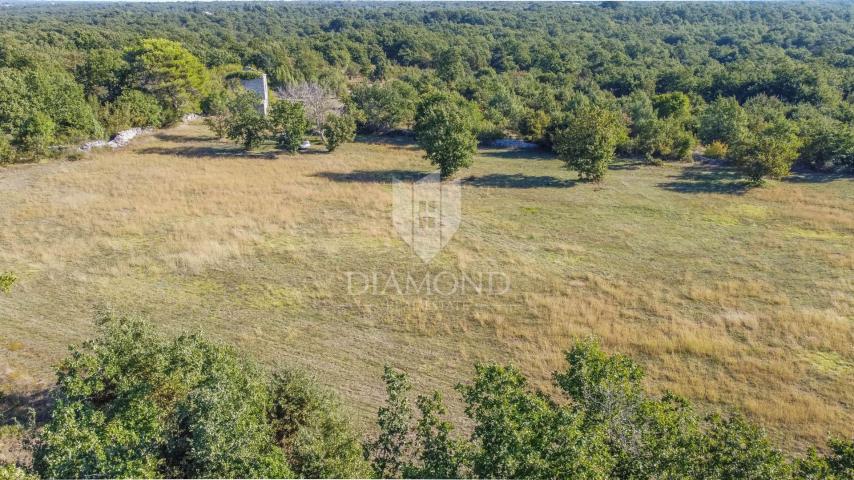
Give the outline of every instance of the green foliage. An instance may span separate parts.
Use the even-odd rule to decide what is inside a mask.
[[[554,376],[557,385],[569,398],[555,399],[530,387],[522,374],[514,366],[477,365],[473,382],[458,386],[472,430],[468,439],[453,438],[453,424],[441,418],[446,413],[440,394],[418,397],[419,420],[414,423],[408,402],[409,382],[405,375],[386,368],[385,376],[389,401],[380,411],[380,438],[371,445],[377,475],[386,477],[403,475],[408,478],[613,478],[634,479],[657,478],[762,479],[820,478],[825,479],[849,478],[854,456],[854,442],[830,440],[830,453],[823,457],[814,452],[799,460],[791,460],[772,447],[765,433],[736,414],[699,417],[686,400],[667,393],[659,399],[647,395],[642,386],[644,372],[627,356],[606,354],[594,339],[577,341],[566,354],[567,368]]]
[[[204,99],[201,104],[202,110],[205,115],[204,122],[215,133],[218,138],[226,138],[228,130],[228,119],[231,113],[229,109],[229,102],[232,100],[224,89],[213,93]]]
[[[306,477],[365,477],[371,469],[362,456],[362,448],[334,397],[320,390],[313,381],[299,372],[284,370],[271,376],[229,348],[206,340],[197,334],[186,334],[170,339],[156,333],[150,325],[137,319],[104,315],[98,321],[100,336],[72,350],[72,355],[60,364],[51,419],[39,433],[33,463],[38,474],[45,478],[118,477],[174,478],[247,477],[291,477],[294,473]]]
[[[328,151],[332,153],[340,144],[353,141],[355,137],[356,124],[352,116],[345,114],[342,115],[328,114],[323,127],[323,137]]]
[[[792,164],[798,156],[801,144],[796,124],[780,116],[769,120],[754,118],[748,133],[744,134],[732,147],[731,155],[736,166],[755,183],[760,183],[765,177],[778,178],[788,175]]]
[[[306,132],[311,125],[307,118],[302,104],[298,102],[291,102],[284,100],[280,100],[272,105],[269,117],[270,128],[278,146],[283,149],[291,153],[296,153],[305,136]]]
[[[209,88],[207,70],[199,60],[179,43],[164,39],[144,39],[127,50],[124,57],[129,67],[127,82],[132,87],[154,95],[162,106],[165,114],[164,119],[166,123],[174,122],[183,114],[200,110],[199,103]]]
[[[78,81],[83,87],[86,97],[94,96],[101,102],[107,102],[117,97],[120,93],[123,86],[124,77],[127,73],[128,66],[120,50],[108,49],[96,49],[88,52],[84,63],[75,69],[75,75]]]
[[[108,117],[105,126],[109,134],[114,134],[132,127],[159,127],[162,122],[162,108],[155,97],[137,90],[125,90],[108,108]]]
[[[452,83],[462,78],[466,74],[466,69],[458,50],[454,48],[449,48],[440,53],[436,61],[436,67],[437,74],[444,82]]]
[[[272,407],[270,415],[277,442],[285,452],[295,473],[302,478],[362,478],[370,476],[372,471],[370,465],[363,457],[363,449],[340,405],[334,397],[317,386],[315,380],[298,371],[282,370],[274,374],[271,385]]]
[[[460,387],[466,406],[466,414],[474,421],[472,471],[476,478],[608,478],[611,461],[607,453],[601,433],[595,429],[584,431],[584,415],[566,406],[558,406],[542,393],[530,391],[525,379],[515,368],[495,365],[482,365],[477,367],[474,382]]]
[[[384,84],[376,84],[354,88],[352,92],[353,101],[357,108],[363,112],[364,120],[361,125],[362,129],[368,132],[381,132],[400,127],[408,127],[414,119],[418,95],[414,88],[409,84],[399,80],[394,80]]]
[[[827,462],[832,472],[839,478],[854,478],[854,439],[850,440],[838,439],[832,439],[827,443],[830,449],[830,453],[827,457]]]
[[[580,179],[595,181],[601,181],[614,157],[617,146],[624,141],[628,134],[622,115],[618,112],[590,104],[586,104],[574,110],[569,116],[566,128],[556,132],[553,138],[554,148],[560,158],[565,161],[568,168],[578,171]]]
[[[429,396],[419,396],[416,402],[420,415],[416,428],[416,448],[419,452],[417,466],[410,466],[406,472],[406,476],[412,478],[461,478],[463,466],[467,462],[465,444],[452,438],[451,433],[454,427],[451,423],[440,418],[448,412],[438,391]]]
[[[704,151],[704,155],[711,158],[720,159],[726,158],[728,153],[728,145],[719,141],[715,140],[710,145],[706,147]]]
[[[748,423],[739,415],[724,417],[714,415],[708,418],[710,426],[706,435],[703,468],[704,478],[727,478],[750,479],[787,478],[791,476],[791,467],[780,452],[772,448],[766,434],[758,428]]]
[[[854,171],[854,126],[850,123],[843,122],[821,115],[801,123],[801,137],[804,142],[803,147],[800,152],[800,162],[816,170],[827,171]]]
[[[256,93],[249,91],[244,91],[239,93],[228,102],[228,114],[224,123],[226,137],[234,141],[240,142],[247,151],[258,147],[265,137],[268,127],[268,122],[258,107],[260,99]]]
[[[55,139],[56,125],[47,114],[37,111],[26,117],[20,126],[13,140],[13,144],[22,152],[33,157],[40,157],[45,155],[49,152],[49,148],[53,143]]]
[[[371,459],[371,463],[376,475],[381,478],[391,478],[401,476],[408,464],[412,448],[410,435],[411,421],[413,414],[407,395],[411,388],[411,384],[405,373],[395,371],[392,367],[387,365],[384,370],[383,378],[386,386],[387,400],[385,405],[378,410],[377,421],[379,436],[367,446],[367,451]]]
[[[17,466],[10,464],[0,464],[0,480],[37,480],[38,477]]]
[[[703,143],[708,145],[715,141],[719,141],[731,146],[735,144],[744,134],[748,126],[749,121],[746,113],[735,98],[717,98],[714,102],[710,103],[700,116],[698,131],[698,136]]]
[[[419,145],[426,150],[426,158],[439,167],[442,178],[447,178],[460,169],[470,165],[477,146],[476,131],[479,123],[476,115],[465,101],[450,95],[441,93],[433,93],[427,95],[418,105],[414,129]]]
[[[7,135],[0,133],[0,165],[7,163],[11,163],[15,160],[16,154],[15,150],[12,146]]]
[[[149,325],[139,320],[105,315],[99,321],[101,336],[78,347],[60,366],[54,406],[50,420],[40,434],[34,457],[35,470],[43,477],[76,478],[87,476],[126,477],[233,477],[286,476],[290,474],[283,451],[275,446],[272,429],[266,417],[270,402],[265,376],[253,365],[236,355],[233,350],[207,341],[196,335],[183,335],[171,341],[155,333]]]
[[[100,136],[102,132],[91,106],[85,100],[82,89],[68,73],[55,68],[46,68],[38,67],[22,71],[8,68],[0,68],[0,132],[5,131],[10,132],[13,139],[12,143],[28,158],[35,159],[47,153],[48,147],[56,143],[68,140],[75,140],[91,136]]]
[[[9,293],[13,284],[17,281],[17,277],[14,273],[10,272],[0,273],[0,291],[5,293]]]

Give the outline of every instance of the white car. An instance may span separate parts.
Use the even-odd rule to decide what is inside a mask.
[[[311,147],[311,143],[310,142],[306,140],[301,143],[299,147],[300,150],[306,150],[310,148]]]

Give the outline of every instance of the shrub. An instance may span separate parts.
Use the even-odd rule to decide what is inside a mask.
[[[854,127],[850,124],[844,123],[825,116],[820,116],[802,123],[802,136],[804,143],[799,156],[800,162],[816,170],[831,171],[837,171],[854,170]]]
[[[727,157],[728,151],[728,145],[720,141],[716,140],[706,147],[705,146],[704,155],[711,158],[719,159],[723,159]]]
[[[12,163],[15,158],[15,150],[10,143],[8,136],[0,132],[0,165],[6,163]]]
[[[56,125],[49,116],[41,112],[37,111],[29,115],[24,121],[13,139],[13,143],[17,147],[19,151],[33,158],[39,157],[47,154],[54,140],[54,136]]]
[[[205,98],[202,103],[202,110],[205,115],[204,123],[214,132],[217,137],[221,139],[227,136],[228,129],[229,105],[230,100],[225,91],[219,91]]]
[[[268,121],[258,109],[259,97],[254,92],[245,91],[236,95],[228,104],[228,112],[224,124],[226,137],[232,140],[240,142],[247,151],[259,146],[265,137],[268,127]]]
[[[108,117],[106,121],[106,126],[109,134],[112,135],[129,128],[138,127],[159,127],[162,123],[162,108],[155,97],[137,90],[125,90],[114,103],[108,106]]]
[[[279,148],[281,148],[291,153],[297,152],[306,132],[310,125],[306,117],[302,104],[295,102],[291,102],[284,100],[280,100],[272,105],[269,120],[270,128]]]
[[[303,478],[363,478],[371,474],[370,466],[363,456],[363,448],[358,438],[354,433],[338,402],[332,395],[318,387],[315,380],[296,370],[281,370],[274,375],[271,382],[271,401],[270,418],[276,440],[286,454],[295,473]]]
[[[355,122],[352,117],[346,114],[342,115],[328,114],[323,129],[323,138],[328,151],[332,152],[342,143],[352,141],[355,137]]]
[[[5,292],[3,293],[8,293],[13,285],[17,280],[17,276],[11,272],[5,273],[0,273],[0,291]]]
[[[747,129],[749,122],[748,116],[735,98],[725,98],[721,97],[712,102],[702,113],[699,120],[698,135],[703,144],[710,144],[714,141],[720,141],[729,145],[733,145]]]

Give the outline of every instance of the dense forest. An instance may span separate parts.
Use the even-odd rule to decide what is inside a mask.
[[[158,4],[22,4],[2,7],[0,18],[0,156],[8,162],[62,154],[61,145],[108,136],[131,126],[166,126],[190,112],[213,114],[240,111],[239,102],[223,98],[229,79],[247,68],[267,73],[273,90],[309,83],[337,96],[362,133],[417,129],[418,102],[434,94],[433,105],[455,104],[459,125],[482,141],[508,136],[520,137],[554,150],[584,177],[600,179],[604,162],[616,153],[641,157],[650,162],[687,159],[702,146],[708,156],[730,159],[754,180],[786,175],[793,164],[819,170],[845,171],[854,165],[854,26],[851,3],[603,4],[482,4],[422,3],[401,5],[362,3],[275,4],[253,3]],[[253,146],[252,119],[245,119],[229,136]],[[593,142],[604,148],[581,159],[578,143]],[[453,163],[446,174],[465,164],[465,151]],[[461,149],[471,150],[472,139],[460,138]],[[433,154],[427,156],[438,163],[450,155]],[[282,110],[279,117],[285,123],[294,116]],[[279,124],[278,140],[287,138]]]

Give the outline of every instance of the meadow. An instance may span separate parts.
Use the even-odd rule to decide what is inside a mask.
[[[418,389],[438,386],[451,399],[454,384],[470,376],[475,361],[512,362],[548,390],[553,370],[563,367],[563,352],[576,337],[597,336],[608,351],[630,354],[646,368],[651,392],[672,391],[696,401],[704,408],[737,408],[765,427],[788,450],[801,452],[808,443],[822,444],[828,434],[850,435],[854,417],[854,185],[850,179],[804,174],[753,189],[725,167],[698,163],[670,163],[655,167],[625,158],[615,163],[602,184],[579,183],[551,154],[503,149],[480,149],[473,167],[462,171],[462,224],[448,245],[427,265],[396,234],[391,219],[393,178],[412,181],[432,171],[419,150],[405,138],[364,137],[328,155],[321,147],[296,156],[267,151],[245,154],[236,146],[216,140],[201,123],[184,125],[140,138],[125,150],[97,152],[79,161],[0,168],[0,271],[14,271],[20,278],[9,295],[0,294],[0,385],[12,393],[40,392],[53,381],[52,366],[67,353],[67,345],[92,336],[94,312],[106,308],[143,315],[168,332],[201,329],[268,364],[300,365],[351,404],[358,423],[368,426],[384,396],[380,375],[385,363],[409,371]],[[376,295],[348,290],[348,272],[406,275],[504,273],[510,284],[506,293],[491,296],[469,291],[452,295]]]

